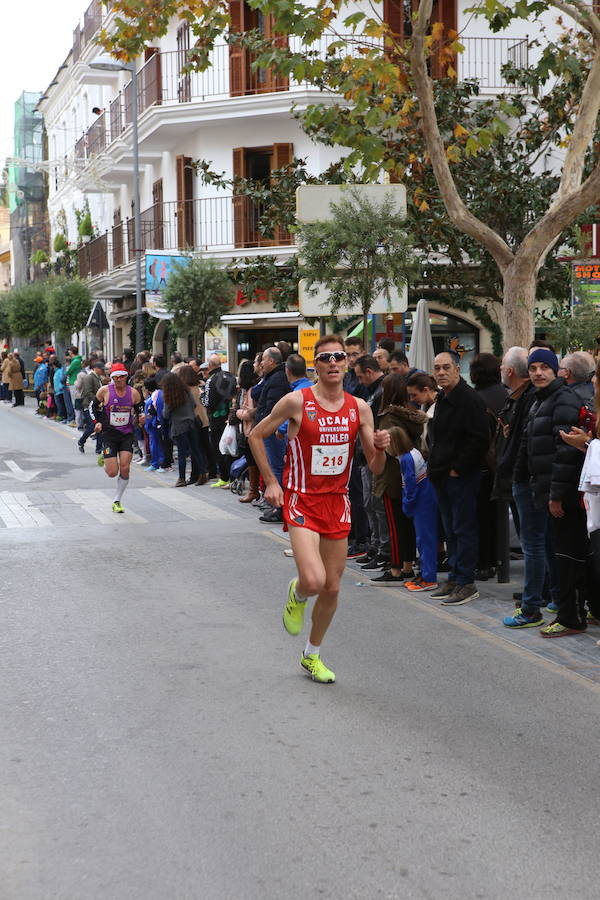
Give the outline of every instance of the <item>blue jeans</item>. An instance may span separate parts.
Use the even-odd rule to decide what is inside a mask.
[[[68,422],[72,422],[75,421],[75,414],[73,405],[70,393],[68,387],[66,387],[62,395],[66,410],[66,417]]]
[[[280,485],[282,484],[284,461],[287,444],[287,440],[282,440],[274,434],[264,439],[265,448],[269,464]]]
[[[195,426],[188,431],[176,436],[174,439],[178,450],[178,458],[179,478],[185,480],[186,460],[190,455],[192,467],[195,465],[198,472],[201,473],[207,471],[207,464],[201,449]]]
[[[449,568],[448,580],[455,581],[458,585],[472,584],[477,563],[478,548],[477,497],[482,473],[478,471],[469,475],[449,476],[442,481],[435,484],[439,507],[446,539]]]
[[[524,556],[525,570],[523,594],[521,607],[526,614],[530,615],[538,612],[543,604],[544,583],[546,578],[548,551],[552,545],[550,516],[547,505],[540,507],[534,506],[529,483],[514,483],[512,489],[519,516],[520,528],[520,538]]]

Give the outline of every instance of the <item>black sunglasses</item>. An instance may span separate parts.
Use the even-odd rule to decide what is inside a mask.
[[[327,363],[332,361],[339,362],[346,360],[347,356],[346,351],[337,351],[333,352],[326,352],[318,353],[315,357],[315,361],[318,362]]]

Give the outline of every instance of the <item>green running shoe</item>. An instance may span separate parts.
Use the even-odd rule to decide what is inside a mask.
[[[304,671],[315,681],[321,683],[331,683],[335,682],[335,676],[334,672],[328,669],[317,654],[310,654],[306,657],[303,653],[301,657],[300,664]]]
[[[124,513],[124,509],[120,501],[114,501],[112,505],[112,511],[116,513],[120,513],[120,514]]]
[[[296,597],[295,590],[298,579],[294,577],[289,584],[287,602],[283,614],[283,624],[286,631],[292,635],[297,635],[302,631],[304,623],[304,614],[306,602],[299,602]]]
[[[103,467],[104,465],[104,458],[103,454],[99,454],[97,460],[97,464],[99,467]]]
[[[230,483],[220,478],[210,486],[212,487],[210,488],[219,488],[227,486],[228,487]]]

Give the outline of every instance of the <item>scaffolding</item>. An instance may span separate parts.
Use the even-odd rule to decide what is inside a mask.
[[[14,132],[14,155],[19,161],[19,165],[10,164],[8,168],[9,209],[12,214],[22,205],[28,203],[41,203],[44,198],[44,182],[43,173],[35,166],[43,159],[43,117],[36,109],[42,94],[24,91],[15,103]]]

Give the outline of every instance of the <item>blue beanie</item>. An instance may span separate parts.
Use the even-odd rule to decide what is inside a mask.
[[[546,348],[537,348],[531,352],[528,358],[528,366],[535,362],[544,363],[553,370],[555,375],[558,373],[558,359],[555,353]]]

